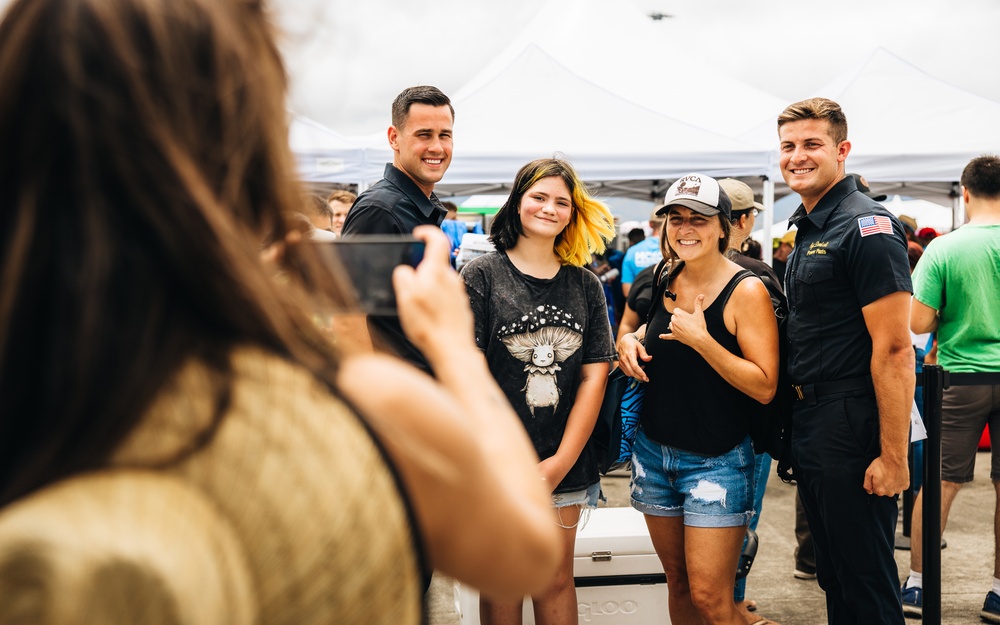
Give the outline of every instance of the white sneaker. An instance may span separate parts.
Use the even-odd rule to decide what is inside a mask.
[[[810,572],[795,568],[793,574],[796,579],[805,580],[813,580],[817,577],[815,572]]]

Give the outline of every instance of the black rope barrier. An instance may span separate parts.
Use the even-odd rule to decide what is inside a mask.
[[[923,525],[922,545],[923,549],[923,625],[940,625],[941,621],[941,412],[943,390],[952,386],[987,385],[1000,384],[1000,372],[970,373],[953,373],[945,371],[938,365],[924,364],[922,384],[924,391],[924,420],[928,438],[924,441],[922,513]]]
[[[924,441],[922,498],[923,514],[922,542],[923,548],[923,624],[940,625],[941,613],[941,549],[940,542],[941,486],[940,482],[941,456],[940,431],[943,382],[943,369],[938,365],[923,365],[923,380],[924,422],[928,438]]]

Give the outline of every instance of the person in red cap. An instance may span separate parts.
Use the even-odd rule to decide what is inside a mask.
[[[939,236],[939,233],[934,229],[929,227],[919,228],[915,234],[916,242],[924,248],[933,240]]]

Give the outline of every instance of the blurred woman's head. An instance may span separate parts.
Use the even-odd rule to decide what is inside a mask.
[[[11,6],[0,27],[0,251],[0,504],[55,477],[100,462],[131,428],[168,377],[190,356],[202,357],[220,370],[220,406],[225,403],[228,350],[236,343],[252,343],[309,360],[316,369],[323,367],[321,340],[312,340],[305,313],[298,314],[291,295],[277,289],[258,257],[264,238],[284,239],[281,211],[297,203],[284,111],[285,74],[261,3],[253,0],[19,0]]]
[[[555,239],[555,251],[564,264],[583,266],[590,263],[594,253],[602,253],[614,235],[613,218],[608,207],[590,194],[569,163],[561,159],[547,158],[533,161],[522,167],[516,175],[510,196],[493,219],[490,238],[498,250],[512,249],[525,233],[521,219],[520,212],[525,195],[542,179],[557,176],[563,181],[572,201],[572,213],[569,218],[569,223]]]
[[[36,0],[16,2],[10,9],[0,37],[0,61],[5,95],[0,124],[11,161],[2,169],[4,201],[33,199],[26,204],[44,209],[46,222],[68,213],[78,220],[103,219],[111,210],[130,227],[147,226],[129,234],[148,237],[158,243],[178,230],[190,237],[187,220],[224,227],[216,212],[238,213],[239,220],[265,233],[275,224],[278,207],[293,202],[287,182],[290,166],[284,108],[285,74],[260,3],[249,0]],[[192,210],[176,215],[174,204],[185,203]],[[157,208],[171,206],[169,220]]]

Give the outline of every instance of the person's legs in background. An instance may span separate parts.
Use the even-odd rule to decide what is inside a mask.
[[[991,589],[986,598],[981,613],[981,617],[991,622],[1000,623],[1000,475],[995,470],[992,479],[996,496],[996,503],[994,521],[994,537],[995,543],[994,560],[994,575]],[[993,445],[993,460],[995,464],[998,458],[997,447]],[[993,439],[991,428],[991,441]]]
[[[796,489],[795,498],[795,506],[796,510],[795,521],[795,534],[797,545],[794,554],[795,563],[793,573],[795,579],[810,580],[816,579],[816,559],[813,542],[806,514],[799,495]]]
[[[755,490],[754,505],[755,514],[748,525],[749,530],[755,531],[762,512],[763,499],[765,490],[772,464],[772,457],[766,453],[754,455],[754,486]],[[734,587],[734,600],[749,625],[768,620],[752,613],[756,608],[755,602],[746,600],[745,595],[747,578],[744,577],[736,580]],[[748,538],[744,538],[743,550],[746,551]]]
[[[945,389],[942,398],[941,445],[941,533],[945,531],[951,506],[963,483],[973,481],[976,452],[984,428],[988,423],[991,433],[1000,426],[1000,398],[996,398],[998,386],[958,386]],[[911,616],[922,616],[923,530],[922,490],[915,498],[911,519],[911,552],[910,572],[902,588],[902,600],[904,613]],[[1000,478],[1000,451],[994,446],[991,474],[995,484]],[[995,563],[994,585],[1000,596],[1000,567]],[[996,622],[1000,622],[1000,597],[998,595],[996,609]],[[990,603],[988,594],[984,613]],[[994,518],[995,532],[998,521]]]

